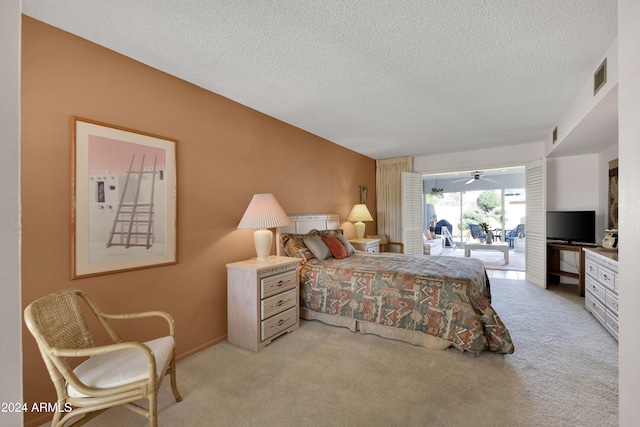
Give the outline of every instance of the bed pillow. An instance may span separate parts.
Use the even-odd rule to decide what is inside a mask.
[[[298,234],[282,233],[280,238],[282,247],[286,254],[290,257],[301,258],[305,262],[316,257],[314,255],[307,247],[304,242],[305,235]]]
[[[351,244],[344,235],[340,234],[339,234],[334,237],[336,237],[340,240],[347,249],[350,255],[352,255],[356,253],[356,249]]]
[[[344,233],[342,229],[332,229],[330,230],[312,230],[308,233],[313,234],[322,237],[336,237],[340,239],[340,240],[348,250],[350,255],[356,254],[356,250],[350,243],[343,233]]]
[[[316,235],[311,235],[304,238],[303,237],[303,241],[306,246],[313,254],[318,260],[324,260],[333,256],[331,251],[327,245],[320,236]]]
[[[350,256],[349,251],[341,241],[338,237],[333,236],[331,237],[322,237],[322,239],[326,244],[329,248],[335,259],[342,259]]]

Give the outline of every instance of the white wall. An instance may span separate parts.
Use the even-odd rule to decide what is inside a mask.
[[[606,223],[606,205],[601,205],[602,195],[604,191],[606,201],[606,178],[602,178],[602,170],[599,153],[590,155],[574,156],[547,159],[547,210],[596,210],[596,241],[601,241],[604,236],[604,231]]]
[[[640,342],[637,329],[637,315],[640,304],[640,263],[637,258],[640,253],[640,231],[637,226],[640,215],[640,197],[638,191],[640,184],[640,119],[640,25],[640,3],[636,0],[618,0],[619,76],[619,194],[620,200],[619,215],[621,240],[619,246],[619,378],[620,426],[637,426],[640,419],[640,364],[638,360],[640,353]]]
[[[0,133],[2,137],[0,141],[0,200],[0,262],[0,336],[2,340],[3,367],[0,371],[0,402],[22,402],[21,297],[20,274],[20,179],[19,171],[20,129],[20,45],[21,23],[21,2],[17,0],[0,0],[0,69]],[[0,412],[0,426],[23,426],[23,418],[20,412]]]
[[[565,138],[567,138],[585,118],[618,84],[618,41],[616,38],[592,70],[574,98],[557,123],[557,141],[553,143],[551,133],[545,143],[545,152],[548,157],[554,150],[564,149]],[[593,78],[593,74],[599,67],[604,59],[607,59],[607,81],[594,96]]]
[[[427,174],[432,173],[457,171],[475,169],[483,170],[509,166],[523,165],[530,162],[544,158],[544,141],[526,144],[514,145],[505,147],[477,150],[468,151],[460,153],[451,153],[414,157],[413,162],[413,171],[417,173]]]

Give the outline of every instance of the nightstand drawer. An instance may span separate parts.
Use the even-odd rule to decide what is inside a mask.
[[[261,322],[261,338],[263,341],[279,333],[292,326],[296,325],[297,319],[297,311],[295,307],[289,309],[268,319]]]
[[[295,307],[296,303],[296,297],[297,293],[295,288],[290,290],[279,294],[261,301],[261,311],[262,315],[261,319],[263,320],[275,314],[285,310],[292,307]]]
[[[297,273],[295,269],[290,271],[262,278],[261,279],[261,298],[265,298],[295,287],[297,286]]]

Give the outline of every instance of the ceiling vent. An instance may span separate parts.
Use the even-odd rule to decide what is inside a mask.
[[[607,76],[607,60],[606,57],[600,66],[599,66],[597,70],[594,74],[594,97],[600,89],[606,84]]]

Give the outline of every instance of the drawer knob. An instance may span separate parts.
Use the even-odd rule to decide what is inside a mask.
[[[278,306],[282,306],[285,302],[286,301],[281,300],[280,299],[276,305]]]

